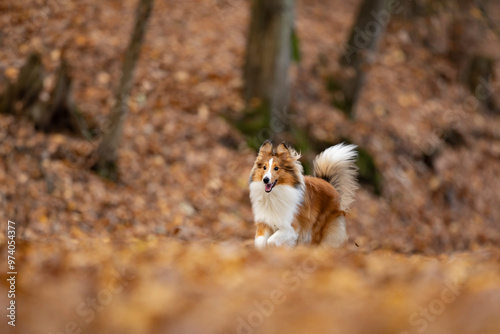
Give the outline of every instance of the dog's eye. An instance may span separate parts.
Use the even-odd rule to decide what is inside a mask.
[[[275,167],[274,169],[275,171],[279,170],[279,167]]]
[[[266,166],[264,166],[263,169],[266,170]]]

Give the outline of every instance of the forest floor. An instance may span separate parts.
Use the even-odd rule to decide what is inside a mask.
[[[371,66],[354,121],[333,106],[326,82],[338,69],[336,65],[359,1],[317,0],[297,2],[296,21],[302,58],[292,69],[291,120],[315,142],[333,144],[348,138],[372,156],[380,177],[380,196],[364,183],[347,217],[350,240],[344,248],[333,251],[316,248],[272,249],[262,253],[252,249],[253,223],[246,182],[256,154],[248,148],[244,137],[224,119],[242,110],[241,75],[249,10],[247,1],[206,2],[181,0],[156,3],[142,52],[120,152],[120,181],[108,182],[88,170],[88,159],[97,144],[67,133],[37,132],[31,122],[19,116],[0,115],[0,228],[6,232],[8,219],[17,223],[17,328],[0,323],[1,333],[305,333],[500,333],[500,176],[500,117],[483,108],[460,80],[460,66],[448,59],[455,44],[472,42],[448,38],[454,11],[443,11],[413,21],[392,17],[375,62]],[[100,129],[105,126],[120,72],[122,55],[132,26],[136,1],[50,1],[18,0],[0,4],[0,29],[3,33],[0,57],[0,83],[15,79],[30,52],[40,51],[48,75],[43,87],[49,91],[62,56],[69,61],[74,82],[74,100],[89,122]],[[496,74],[500,73],[500,41],[490,30],[477,23],[466,31],[481,34],[473,49],[496,60]],[[7,280],[1,280],[0,305],[7,305]],[[494,78],[489,93],[498,103],[500,83]],[[1,233],[0,250],[6,255],[7,234]],[[500,17],[499,5],[491,7],[491,16]],[[7,261],[0,261],[0,270],[7,273]],[[303,158],[310,161],[315,155],[307,151]]]

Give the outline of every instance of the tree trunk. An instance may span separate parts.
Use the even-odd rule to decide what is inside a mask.
[[[363,0],[352,28],[351,33],[346,46],[342,46],[342,55],[339,62],[343,69],[337,80],[343,92],[343,101],[336,101],[338,106],[342,109],[353,119],[355,107],[358,100],[366,75],[366,67],[373,62],[378,48],[379,42],[391,17],[398,9],[386,8],[385,4],[385,0]]]
[[[245,85],[244,89],[245,107],[245,114],[239,121],[239,127],[243,132],[259,141],[273,137],[280,137],[288,126],[289,79],[288,72],[291,58],[293,17],[293,0],[253,0],[251,6],[251,19],[248,36],[246,59],[243,76]],[[268,138],[255,138],[260,136]]]
[[[72,96],[72,80],[69,74],[69,67],[65,59],[63,58],[56,74],[56,81],[49,103],[36,104],[28,111],[30,116],[37,128],[47,132],[52,131],[65,131],[69,130],[72,133],[79,133],[88,139],[88,134],[86,122],[78,111]]]
[[[97,160],[94,169],[102,176],[112,180],[116,180],[118,176],[117,171],[117,151],[121,140],[123,129],[123,125],[128,112],[127,102],[130,95],[133,84],[133,76],[137,61],[139,57],[141,47],[148,20],[153,6],[153,0],[139,0],[135,25],[131,39],[126,52],[122,70],[122,76],[117,90],[115,96],[115,104],[111,111],[109,126],[107,129],[103,129],[104,133],[103,138],[97,150]]]
[[[39,97],[43,89],[43,84],[45,77],[45,71],[42,62],[41,55],[34,53],[28,57],[28,59],[21,69],[16,83],[12,84],[8,83],[5,94],[0,100],[0,113],[23,114],[32,120],[36,128],[45,132],[58,131],[68,131],[74,133],[82,134],[84,137],[89,138],[86,122],[81,114],[78,110],[72,98],[72,81],[69,75],[69,66],[63,57],[61,63],[56,75],[56,80],[54,88],[50,95],[50,100],[47,102],[42,101]]]
[[[31,53],[25,64],[21,67],[17,81],[15,84],[8,84],[0,105],[0,113],[8,113],[15,114],[21,112],[23,113],[39,101],[38,97],[43,88],[44,72],[41,56],[37,53]],[[18,106],[18,110],[16,110],[16,102],[23,102]]]
[[[493,59],[482,55],[475,55],[472,59],[469,67],[467,83],[471,92],[482,105],[489,111],[498,112],[494,97],[493,81],[495,64]]]

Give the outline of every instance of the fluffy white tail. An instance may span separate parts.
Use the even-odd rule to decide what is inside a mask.
[[[358,188],[357,175],[358,168],[355,164],[356,157],[357,159],[356,145],[346,145],[342,143],[327,149],[316,157],[313,163],[314,165],[314,176],[320,178],[324,179],[334,186],[340,196],[340,200],[341,210],[347,211],[354,198],[354,191]]]

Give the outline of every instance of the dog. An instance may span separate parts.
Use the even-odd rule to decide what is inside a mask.
[[[316,157],[313,163],[314,167],[314,176],[304,176],[303,168],[299,160],[301,156],[297,151],[283,142],[274,151],[271,141],[266,141],[261,146],[249,177],[250,198],[256,226],[256,231],[254,243],[256,248],[263,249],[268,246],[289,247],[312,244],[333,247],[341,247],[347,239],[345,215],[354,199],[354,192],[358,188],[356,160],[357,158],[356,145],[338,144],[327,149]]]

